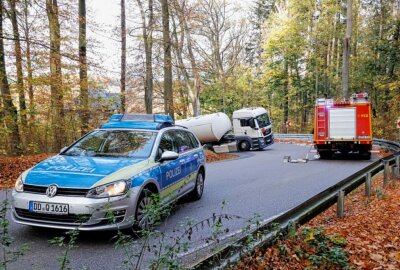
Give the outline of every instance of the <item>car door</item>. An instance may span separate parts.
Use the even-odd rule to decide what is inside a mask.
[[[180,194],[179,190],[180,186],[180,182],[186,174],[185,160],[180,157],[178,159],[169,161],[164,161],[160,163],[161,181],[161,199],[164,201],[170,201],[176,199]],[[178,152],[178,150],[175,139],[173,135],[175,131],[168,131],[163,134],[160,140],[158,148],[158,152],[159,158],[163,152],[168,151]]]
[[[195,151],[194,144],[189,136],[189,132],[184,130],[180,130],[173,134],[176,138],[176,142],[178,149],[178,153],[180,154],[180,158],[182,159],[185,166],[185,172],[186,174],[183,180],[182,187],[180,191],[180,195],[181,195],[190,191],[194,188],[195,182],[195,174],[197,173],[198,159],[198,155]]]

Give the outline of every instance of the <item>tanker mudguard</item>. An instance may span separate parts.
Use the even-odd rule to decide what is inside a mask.
[[[174,120],[170,116],[161,114],[113,114],[107,123],[103,124],[100,128],[105,129],[124,128],[135,129],[158,130],[168,127],[174,126]]]

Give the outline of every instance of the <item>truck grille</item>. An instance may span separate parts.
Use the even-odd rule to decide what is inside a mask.
[[[89,190],[89,189],[66,188],[58,188],[57,190],[57,194],[55,195],[72,196],[86,196],[86,195]],[[46,194],[46,191],[47,187],[45,186],[25,185],[24,185],[23,189],[25,193],[26,192],[38,194]]]
[[[83,223],[87,222],[90,218],[91,216],[90,214],[80,215],[71,214],[65,215],[57,215],[49,214],[37,213],[29,212],[29,210],[17,208],[14,209],[19,217],[33,220],[42,221],[47,221],[64,223],[77,224]]]

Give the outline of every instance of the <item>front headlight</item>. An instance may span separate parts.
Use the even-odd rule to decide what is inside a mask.
[[[18,192],[23,192],[23,184],[22,175],[20,175],[17,180],[15,184],[15,190]]]
[[[92,198],[102,198],[116,196],[122,195],[126,193],[128,191],[130,186],[130,182],[123,180],[122,180],[110,183],[94,188],[90,189],[88,193],[87,192],[87,197]]]

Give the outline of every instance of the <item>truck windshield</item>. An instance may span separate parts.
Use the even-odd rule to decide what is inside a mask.
[[[157,134],[153,132],[147,132],[127,130],[99,130],[91,133],[77,142],[75,144],[62,154],[70,156],[104,157],[124,157],[145,158],[149,157]]]
[[[266,127],[266,126],[270,125],[270,121],[268,116],[267,114],[264,114],[257,116],[256,119],[260,128]]]

